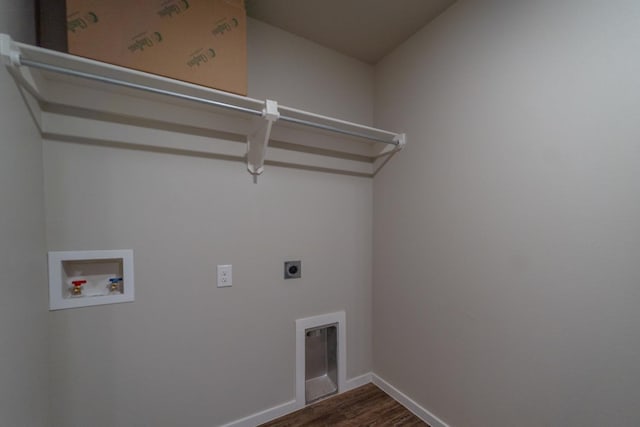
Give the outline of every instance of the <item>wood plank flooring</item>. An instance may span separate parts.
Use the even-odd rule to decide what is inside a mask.
[[[314,427],[318,426],[351,427],[376,426],[428,427],[429,426],[373,384],[368,384],[350,391],[324,400],[304,408],[298,411],[262,425],[259,427]]]

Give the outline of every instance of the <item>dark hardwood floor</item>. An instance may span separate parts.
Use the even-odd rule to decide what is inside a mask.
[[[262,425],[259,427],[291,427],[314,426],[359,427],[368,426],[393,426],[412,427],[416,426],[425,427],[429,426],[414,415],[373,384],[369,384],[350,391],[324,400],[304,408],[298,411]]]

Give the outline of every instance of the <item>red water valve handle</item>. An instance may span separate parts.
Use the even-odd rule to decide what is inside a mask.
[[[87,283],[87,281],[85,280],[78,280],[76,281],[72,281],[72,285],[77,287]]]

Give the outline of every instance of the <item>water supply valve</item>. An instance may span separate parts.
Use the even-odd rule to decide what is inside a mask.
[[[75,280],[71,282],[72,286],[70,290],[72,295],[77,296],[83,295],[82,294],[82,289],[83,285],[87,283],[87,280]]]
[[[116,277],[114,278],[110,278],[109,281],[109,291],[112,292],[117,292],[121,293],[122,291],[122,284],[123,278],[121,277]]]

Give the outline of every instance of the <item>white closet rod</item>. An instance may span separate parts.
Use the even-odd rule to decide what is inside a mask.
[[[166,90],[160,89],[116,79],[60,67],[35,61],[30,60],[20,57],[19,61],[21,65],[45,70],[57,73],[111,84],[153,93],[205,104],[227,109],[246,113],[261,116],[264,112],[243,107],[199,97],[182,94]]]
[[[258,116],[263,116],[264,112],[262,111],[194,96],[174,92],[134,83],[70,69],[26,59],[21,56],[19,58],[19,64],[25,66],[52,72],[115,85],[181,99],[195,102]],[[332,126],[287,116],[280,115],[278,120],[315,128],[374,141],[397,146],[402,143],[396,139],[388,140],[363,133],[339,128]]]
[[[278,121],[284,121],[330,131],[337,133],[353,136],[388,144],[394,145],[398,146],[399,142],[395,140],[391,141],[357,132],[342,129],[331,126],[295,118],[282,115],[281,114]]]

